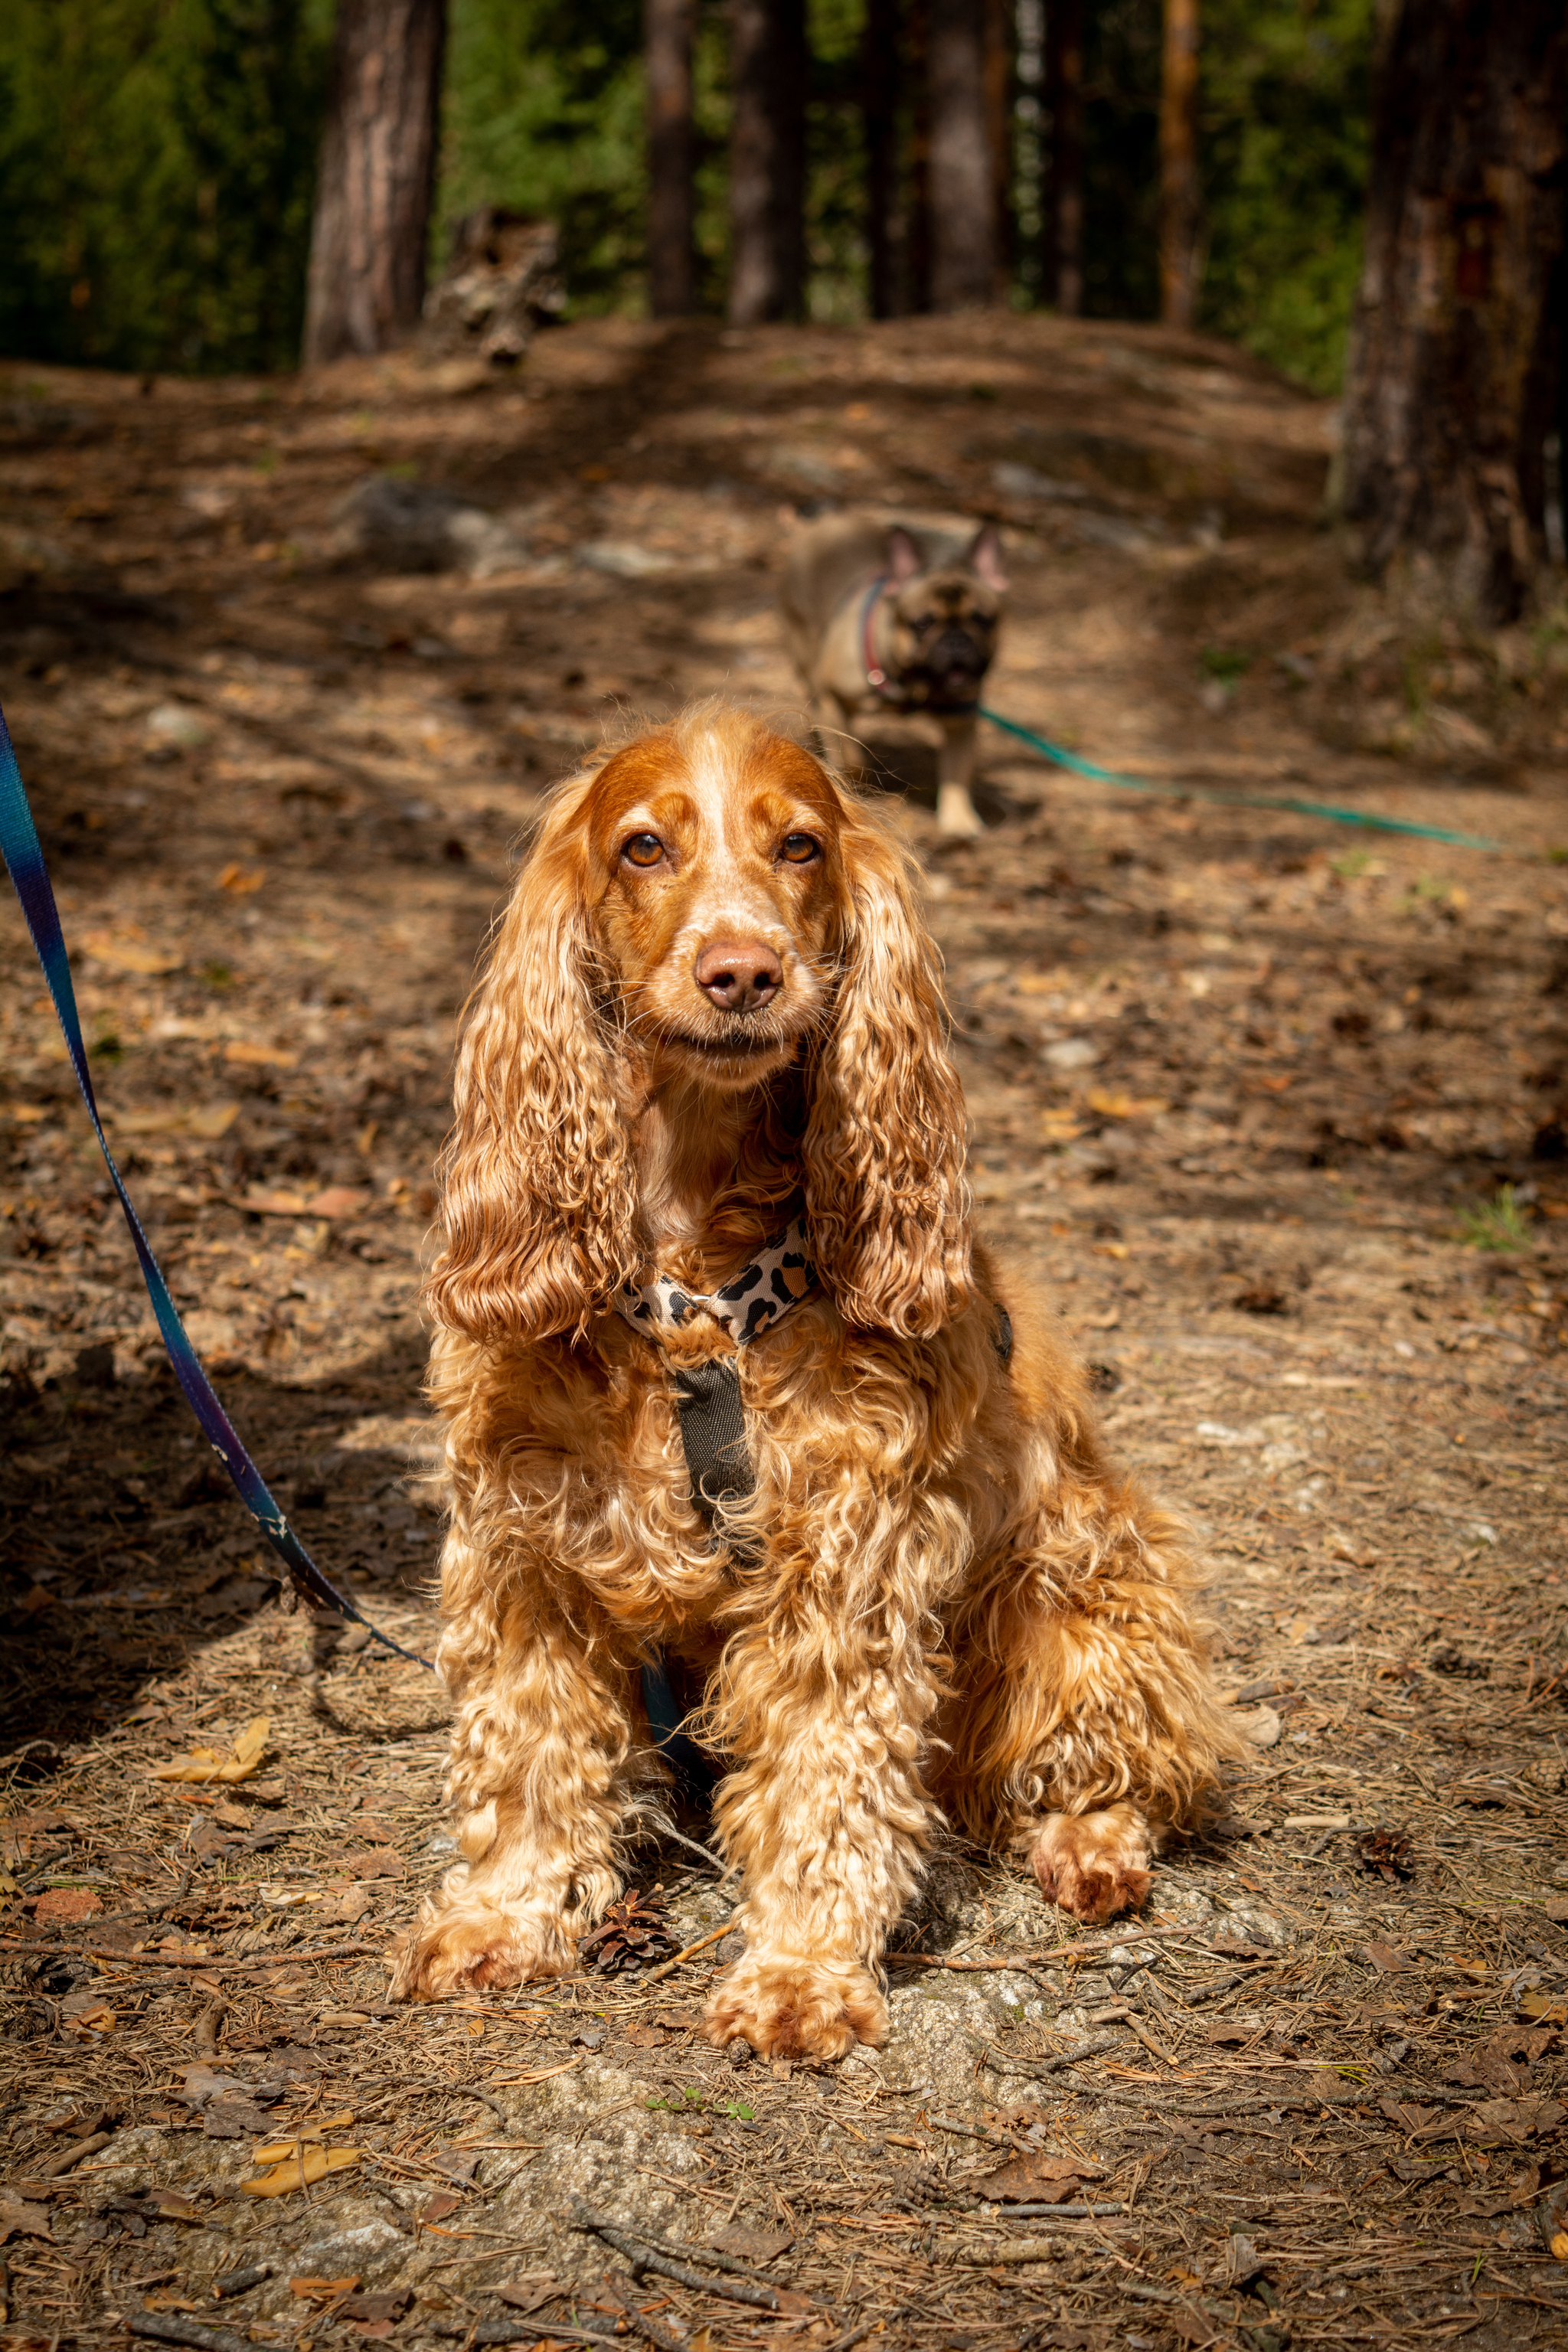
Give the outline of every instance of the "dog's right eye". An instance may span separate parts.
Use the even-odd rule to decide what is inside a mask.
[[[660,862],[665,855],[665,845],[657,835],[642,831],[630,836],[623,845],[622,856],[626,863],[641,868],[649,868]]]

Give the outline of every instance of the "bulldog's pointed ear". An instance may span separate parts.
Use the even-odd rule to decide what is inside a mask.
[[[967,550],[964,559],[965,565],[986,585],[998,593],[1005,592],[1007,586],[1000,534],[994,524],[986,523],[980,530]]]
[[[901,526],[892,526],[888,534],[885,560],[889,579],[900,587],[925,568],[921,553],[911,534]]]

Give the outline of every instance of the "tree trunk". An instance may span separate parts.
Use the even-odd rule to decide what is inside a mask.
[[[866,0],[861,54],[861,99],[865,143],[870,311],[875,319],[887,319],[899,314],[900,227],[898,114],[901,0]]]
[[[929,80],[931,121],[930,177],[932,310],[942,313],[987,303],[993,299],[994,239],[992,169],[986,110],[984,11],[974,0],[929,0]]]
[[[648,194],[647,239],[649,307],[654,317],[690,316],[697,309],[697,271],[693,231],[694,202],[694,144],[692,106],[692,54],[696,12],[695,0],[645,0],[644,22]]]
[[[911,92],[908,258],[910,310],[921,316],[931,310],[932,258],[931,163],[932,117],[930,74],[931,0],[910,0],[907,43],[907,67]]]
[[[729,317],[737,325],[798,317],[803,306],[805,269],[804,205],[806,53],[805,0],[731,0],[731,127],[730,194],[731,242]]]
[[[1014,192],[1013,119],[1015,96],[1016,48],[1015,11],[1010,0],[984,0],[984,83],[991,181],[991,215],[993,226],[992,301],[1005,307],[1011,295],[1013,268]]]
[[[1354,315],[1345,408],[1341,512],[1356,531],[1362,566],[1375,579],[1401,554],[1431,566],[1447,598],[1489,621],[1512,620],[1523,607],[1542,550],[1544,444],[1557,405],[1562,340],[1550,293],[1563,229],[1563,170],[1568,134],[1568,18],[1561,0],[1403,0],[1382,57],[1375,94],[1364,263]]]
[[[1044,295],[1062,317],[1079,316],[1083,299],[1083,0],[1047,0],[1047,104],[1050,125],[1049,169],[1045,213]]]
[[[1190,331],[1194,321],[1200,196],[1197,153],[1199,0],[1164,0],[1163,69],[1160,122],[1161,201],[1160,264],[1162,323],[1169,327]]]
[[[417,324],[425,290],[426,245],[436,174],[446,12],[445,0],[341,0],[320,158],[309,271],[303,353],[307,365],[387,349]]]

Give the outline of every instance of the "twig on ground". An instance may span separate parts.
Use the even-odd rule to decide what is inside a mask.
[[[195,2352],[253,2352],[248,2338],[231,2329],[204,2326],[174,2315],[140,2312],[129,2314],[126,2324],[132,2335],[189,2347]]]
[[[649,1972],[640,1982],[643,1986],[661,1980],[685,1961],[719,1941],[731,1931],[731,1922],[727,1923],[682,1950]]]
[[[771,2286],[755,2287],[739,2281],[707,2277],[688,2263],[672,2260],[577,2200],[572,2200],[577,2226],[597,2235],[626,2258],[636,2278],[649,2270],[696,2291],[718,2295],[774,2313],[782,2308],[779,2291]],[[689,2248],[700,2258],[705,2250]]]

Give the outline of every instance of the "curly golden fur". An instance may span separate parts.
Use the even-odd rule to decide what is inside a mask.
[[[948,1049],[940,972],[901,851],[808,752],[746,715],[708,704],[563,785],[547,812],[466,1021],[444,1176],[445,1247],[430,1279],[432,1396],[446,1423],[450,1523],[444,1553],[442,1670],[458,1706],[448,1779],[464,1856],[395,1956],[395,1988],[420,1998],[560,1972],[619,1887],[617,1853],[663,1784],[641,1698],[641,1665],[660,1649],[701,1680],[700,1730],[727,1769],[714,1801],[718,1840],[743,1876],[746,1948],[709,2000],[709,2032],[771,2053],[829,2059],[887,2031],[877,1966],[943,1813],[976,1839],[1026,1853],[1045,1892],[1086,1919],[1142,1901],[1159,1835],[1189,1814],[1235,1747],[1208,1690],[1180,1529],[1106,1465],[1083,1379],[1043,1310],[971,1235],[962,1088]],[[822,1286],[738,1359],[755,1491],[709,1528],[694,1507],[671,1393],[671,1364],[728,1352],[730,1337],[705,1316],[658,1346],[612,1310],[618,1285],[656,1266],[695,1291],[712,1291],[804,1210]],[[1015,1332],[1010,1365],[995,1344],[1004,1304]]]

